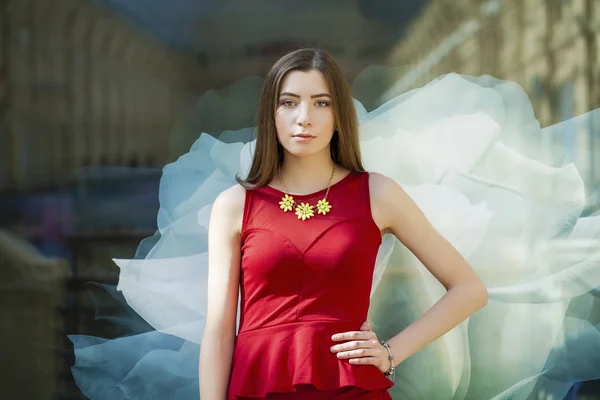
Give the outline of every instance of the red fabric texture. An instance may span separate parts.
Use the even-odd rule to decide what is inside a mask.
[[[386,389],[376,390],[366,390],[353,387],[347,387],[336,390],[320,390],[311,385],[298,385],[295,392],[291,393],[272,393],[263,398],[267,400],[355,400],[392,400]],[[243,400],[257,400],[257,398],[247,397],[230,398],[232,399]]]
[[[228,395],[228,399],[263,398],[286,399],[388,399],[387,389],[393,385],[375,366],[353,365],[330,352],[330,347],[336,343],[331,338],[332,334],[359,329],[367,317],[374,264],[382,236],[371,215],[368,182],[368,173],[352,173],[331,187],[328,199],[333,209],[326,215],[317,214],[306,221],[298,220],[293,211],[285,213],[278,207],[283,193],[268,186],[247,192],[242,232],[241,299],[241,313],[239,330],[235,345]],[[314,206],[326,194],[324,190],[308,195],[293,195],[296,202],[308,202]]]

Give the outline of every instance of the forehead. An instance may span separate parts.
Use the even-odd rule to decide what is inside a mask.
[[[294,70],[287,73],[284,77],[281,83],[279,93],[285,92],[289,92],[300,95],[308,95],[320,93],[329,93],[329,89],[324,76],[320,71],[316,70],[302,71],[298,70]]]

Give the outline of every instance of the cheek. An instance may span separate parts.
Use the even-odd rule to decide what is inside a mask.
[[[294,117],[292,110],[284,109],[285,108],[281,108],[277,110],[276,109],[274,116],[276,125],[279,126],[287,126],[291,123],[293,123]]]
[[[278,139],[281,140],[281,136],[282,134],[286,129],[285,117],[284,113],[282,113],[278,111],[276,111],[275,116],[275,125]]]
[[[326,134],[321,135],[322,140],[325,142],[330,143],[332,139],[333,135],[332,129],[326,129],[328,130],[324,133]]]
[[[333,129],[335,124],[335,119],[332,112],[330,111],[328,112],[324,112],[318,115],[317,116],[319,124],[319,125],[328,135],[333,133]]]
[[[324,108],[318,111],[315,116],[319,119],[321,124],[324,126],[329,126],[333,127],[335,120],[333,109],[330,107],[326,108]]]

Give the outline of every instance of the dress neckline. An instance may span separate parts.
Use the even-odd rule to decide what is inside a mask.
[[[302,194],[288,193],[291,197],[304,198],[315,196],[323,193],[323,194],[327,191],[327,187],[318,191],[311,193],[306,194]],[[346,182],[349,181],[351,176],[356,175],[354,172],[350,172],[341,179],[335,183],[331,185],[330,191],[340,186]],[[264,188],[283,196],[286,194],[284,192],[269,185],[264,186]]]

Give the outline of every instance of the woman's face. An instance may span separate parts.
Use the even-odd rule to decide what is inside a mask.
[[[275,115],[275,120],[278,141],[287,152],[295,156],[303,157],[317,154],[326,151],[329,155],[329,145],[334,132],[335,118],[329,89],[324,77],[320,71],[316,70],[303,71],[293,70],[286,74],[282,80]]]

